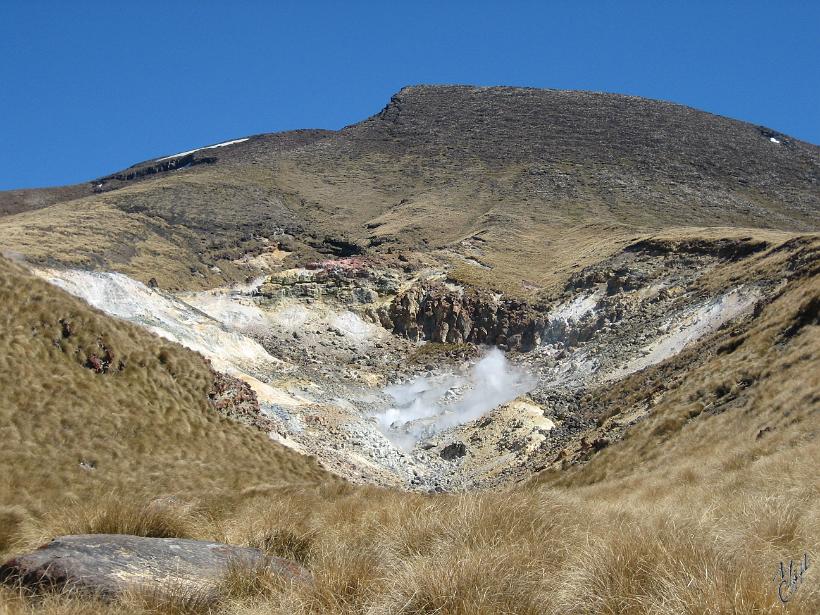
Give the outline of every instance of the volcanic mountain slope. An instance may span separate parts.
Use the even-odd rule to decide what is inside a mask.
[[[777,564],[820,550],[817,480],[820,339],[818,246],[820,149],[779,133],[667,103],[603,94],[522,89],[423,86],[403,89],[379,115],[339,131],[306,131],[258,136],[151,160],[82,186],[0,194],[0,248],[27,265],[0,260],[4,325],[0,330],[4,430],[0,551],[33,546],[58,533],[107,531],[192,536],[260,547],[304,564],[316,575],[312,586],[253,583],[217,604],[222,612],[345,613],[761,613],[779,610]],[[479,347],[485,343],[506,350],[505,396],[497,397]],[[806,580],[788,608],[796,614],[817,613],[820,592]],[[122,609],[124,605],[76,604],[70,595],[43,604],[57,612]],[[411,414],[427,394],[441,395],[440,414]],[[0,593],[13,614],[33,607],[11,593]],[[332,473],[281,445],[317,455]],[[127,604],[130,611],[157,612],[156,604]],[[184,597],[159,612],[191,607]],[[398,388],[411,406],[387,399]],[[96,312],[55,284],[109,313]],[[390,422],[409,407],[412,420]],[[131,497],[99,497],[112,488]]]
[[[553,291],[574,271],[613,253],[635,236],[636,229],[654,230],[671,226],[767,227],[795,231],[816,231],[820,204],[820,148],[766,129],[672,104],[617,95],[510,88],[423,86],[402,89],[378,115],[337,132],[307,131],[256,136],[228,145],[145,162],[88,184],[81,198],[73,190],[0,195],[7,212],[27,207],[24,199],[52,205],[0,220],[4,246],[42,263],[59,263],[123,271],[145,282],[155,277],[160,286],[179,289],[222,285],[256,273],[255,262],[243,268],[241,258],[265,252],[273,241],[306,260],[323,254],[341,256],[364,252],[387,255],[418,249],[452,265],[452,278],[521,296]]]

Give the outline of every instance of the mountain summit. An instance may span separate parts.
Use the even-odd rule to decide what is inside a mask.
[[[87,264],[118,270],[173,288],[199,287],[234,281],[249,274],[231,264],[239,256],[264,249],[262,238],[290,235],[289,250],[310,260],[323,254],[396,253],[405,250],[437,250],[440,258],[457,260],[462,242],[482,241],[487,266],[495,268],[497,286],[521,289],[524,281],[516,266],[523,259],[532,261],[548,244],[557,261],[547,270],[535,264],[527,279],[531,287],[548,287],[556,278],[553,271],[572,266],[563,253],[584,258],[574,247],[606,235],[614,245],[636,231],[688,226],[767,228],[795,231],[817,231],[820,206],[820,148],[768,129],[674,104],[614,94],[520,88],[422,85],[404,88],[377,115],[338,131],[305,130],[255,136],[148,161],[88,183],[64,188],[0,193],[0,212],[19,214],[0,221],[7,248],[41,262]],[[105,230],[68,243],[59,228],[90,228]]]

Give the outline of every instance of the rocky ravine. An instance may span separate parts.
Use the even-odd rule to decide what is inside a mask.
[[[317,456],[326,467],[350,480],[423,490],[453,490],[498,485],[524,478],[545,467],[582,459],[619,436],[642,415],[607,423],[596,417],[595,401],[602,390],[634,372],[667,359],[735,319],[752,317],[757,303],[765,301],[785,283],[780,270],[765,276],[724,275],[733,265],[766,258],[770,242],[748,239],[700,240],[653,239],[636,242],[619,253],[571,276],[561,297],[530,303],[452,283],[445,267],[427,259],[405,266],[356,256],[312,263],[306,268],[289,268],[285,253],[267,275],[244,287],[170,295],[119,275],[61,270],[43,271],[44,276],[109,313],[138,323],[204,354],[224,375],[212,393],[215,411],[268,432],[271,438],[300,452]],[[506,357],[486,352],[490,345],[507,351]]]

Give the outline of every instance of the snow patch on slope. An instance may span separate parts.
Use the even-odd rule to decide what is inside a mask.
[[[161,161],[188,155],[202,150],[213,149],[227,146],[244,142],[249,140],[249,138],[242,138],[211,145],[182,152],[172,155],[156,159],[157,161]]]

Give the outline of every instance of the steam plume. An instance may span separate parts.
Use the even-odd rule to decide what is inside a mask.
[[[389,387],[385,391],[392,399],[391,406],[376,415],[380,430],[395,444],[408,449],[419,440],[453,426],[474,420],[496,407],[510,401],[534,387],[534,379],[517,367],[512,366],[500,350],[492,348],[465,374],[448,374],[429,377],[419,377],[408,383]]]

